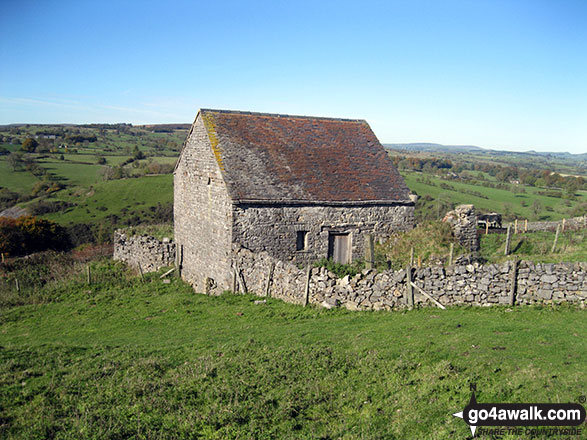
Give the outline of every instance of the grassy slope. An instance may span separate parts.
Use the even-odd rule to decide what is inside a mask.
[[[39,179],[27,171],[22,171],[14,172],[5,159],[6,156],[0,156],[0,187],[7,188],[12,191],[22,192],[26,193],[30,192],[34,185]]]
[[[64,224],[99,221],[111,214],[122,216],[121,210],[126,208],[132,213],[143,208],[173,202],[173,175],[167,175],[151,176],[102,182],[93,185],[92,190],[84,191],[77,196],[60,193],[57,197],[61,199],[76,202],[77,206],[62,213],[54,213],[45,215],[42,217]],[[103,207],[107,210],[97,209]]]
[[[64,178],[64,183],[75,186],[89,186],[99,181],[100,181],[100,173],[103,168],[103,166],[95,164],[83,164],[73,163],[56,160],[45,160],[40,163],[48,172]],[[86,156],[76,159],[91,162],[95,162],[94,158]]]
[[[525,186],[526,194],[515,194],[507,190],[490,188],[459,182],[447,181],[422,173],[403,173],[406,183],[411,190],[416,192],[421,196],[428,194],[435,198],[442,194],[447,195],[452,203],[459,204],[474,204],[476,208],[486,211],[505,212],[504,204],[508,203],[512,205],[513,212],[520,218],[536,219],[531,207],[534,200],[539,200],[544,207],[552,207],[553,213],[543,209],[539,216],[546,220],[558,220],[565,217],[565,212],[569,209],[564,204],[564,199],[549,197],[537,194],[540,189]],[[455,189],[449,190],[417,181],[422,177],[427,177],[437,185],[444,183]],[[587,202],[587,191],[578,191],[578,201],[573,201],[573,205],[580,202]],[[489,197],[486,199],[462,192],[462,191],[475,191]],[[526,201],[527,207],[521,205],[522,200]]]
[[[519,308],[431,309],[399,313],[329,311],[290,305],[270,299],[266,305],[253,305],[255,297],[229,295],[218,297],[194,295],[188,286],[176,280],[166,286],[155,278],[144,285],[137,281],[88,287],[78,283],[52,293],[61,296],[61,302],[5,309],[0,319],[0,391],[3,423],[0,434],[17,438],[41,438],[56,435],[78,438],[171,438],[201,436],[220,439],[233,438],[466,438],[467,425],[450,415],[464,407],[469,398],[468,382],[477,382],[480,402],[570,401],[587,386],[585,371],[587,322],[584,311],[562,307],[554,309]]]
[[[587,229],[577,231],[567,230],[560,234],[553,254],[552,249],[555,236],[555,232],[536,232],[525,234],[513,234],[512,239],[510,256],[504,256],[506,234],[495,234],[481,235],[481,257],[491,262],[502,262],[511,259],[513,255],[519,259],[525,259],[537,262],[555,263],[560,262],[587,262]]]

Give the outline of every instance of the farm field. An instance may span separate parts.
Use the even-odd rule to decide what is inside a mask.
[[[266,304],[254,305],[255,296],[226,294],[216,298],[193,293],[191,287],[176,279],[164,285],[154,273],[144,283],[117,264],[103,262],[92,265],[97,283],[87,287],[83,277],[45,289],[40,303],[4,308],[0,317],[0,383],[2,410],[2,438],[195,438],[224,439],[247,438],[445,439],[469,437],[468,426],[451,414],[462,410],[470,398],[469,383],[476,383],[479,402],[573,402],[586,387],[587,323],[584,310],[567,307],[546,308],[518,307],[427,309],[399,312],[350,312],[292,305],[269,299]]]
[[[443,198],[453,204],[474,204],[479,211],[507,213],[514,218],[535,220],[557,220],[579,214],[571,212],[574,207],[587,202],[587,191],[576,191],[577,199],[573,201],[537,194],[544,189],[522,185],[524,192],[514,192],[503,189],[492,188],[455,181],[448,181],[427,173],[413,172],[401,172],[409,188],[421,196],[429,195],[435,198]],[[536,201],[540,204],[541,208],[537,215],[533,210],[533,205]]]
[[[76,205],[63,212],[45,214],[43,217],[61,224],[68,225],[86,222],[101,222],[109,216],[114,215],[121,217],[140,215],[142,211],[147,211],[159,205],[171,204],[173,200],[173,175],[166,175],[148,176],[100,182],[82,191],[57,195],[54,199],[72,202]]]

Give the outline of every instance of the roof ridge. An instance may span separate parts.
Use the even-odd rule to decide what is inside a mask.
[[[275,117],[288,118],[307,119],[328,120],[333,121],[350,122],[354,122],[367,123],[366,119],[339,118],[318,116],[298,115],[284,114],[272,113],[256,112],[248,111],[232,110],[216,109],[204,108],[200,108],[200,112],[212,112],[234,114],[245,115],[260,116]]]

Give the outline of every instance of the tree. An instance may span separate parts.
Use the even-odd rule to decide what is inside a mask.
[[[39,145],[37,141],[35,139],[31,138],[27,138],[22,142],[21,147],[21,149],[26,152],[31,153],[35,152],[38,145]]]
[[[18,171],[23,169],[25,165],[23,158],[21,153],[13,152],[7,157],[7,161],[9,165],[13,170],[14,171]]]
[[[140,160],[145,158],[145,156],[143,152],[139,150],[137,146],[136,145],[133,151],[133,156],[135,160]]]
[[[539,215],[544,208],[542,204],[539,200],[535,199],[531,207],[532,208],[532,212],[537,216]]]
[[[571,178],[567,178],[569,179],[565,179],[564,185],[566,197],[570,199],[575,199],[575,195],[576,191],[580,188],[580,184],[578,180],[579,179]]]
[[[50,221],[30,216],[27,216],[14,219],[4,217],[0,218],[0,251],[9,253],[12,255],[23,255],[48,249],[58,250],[62,250],[68,247],[68,240],[64,228]]]

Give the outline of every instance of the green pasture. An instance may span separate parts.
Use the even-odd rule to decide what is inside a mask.
[[[80,189],[75,192],[67,192],[61,191],[56,198],[78,204],[62,213],[54,213],[43,215],[43,217],[61,224],[92,223],[100,221],[113,214],[122,217],[138,214],[138,210],[162,204],[173,203],[173,175],[166,175],[148,176],[101,182],[97,183],[90,188]],[[121,212],[126,209],[126,213]]]
[[[558,220],[569,216],[568,212],[572,206],[582,202],[587,202],[587,191],[577,191],[577,200],[569,202],[571,206],[566,206],[564,199],[536,194],[544,189],[524,186],[525,193],[514,193],[508,190],[491,188],[455,181],[444,180],[426,173],[406,172],[402,174],[409,188],[420,196],[429,195],[435,198],[445,197],[455,204],[474,204],[476,208],[482,211],[504,213],[510,207],[512,214],[521,219],[538,220]],[[535,200],[539,201],[543,208],[537,216],[531,208]],[[487,197],[487,199],[470,194],[465,191],[477,192]],[[435,185],[430,185],[420,181],[420,179],[430,179]],[[448,185],[450,189],[440,187],[441,183]],[[522,205],[523,200],[527,206]]]
[[[36,177],[29,172],[24,170],[18,171],[13,171],[6,160],[6,156],[0,156],[0,187],[3,187],[13,191],[24,193],[30,193],[35,183],[40,180]]]
[[[44,161],[40,163],[48,172],[60,177],[63,178],[63,183],[75,186],[89,186],[101,181],[101,174],[100,174],[104,167],[101,165],[94,165],[70,163],[58,160],[53,160],[51,161]],[[83,161],[87,161],[90,157],[86,156]]]
[[[266,439],[469,439],[469,426],[451,414],[463,410],[470,397],[469,385],[475,383],[479,402],[574,402],[587,387],[586,311],[572,307],[513,307],[426,309],[401,312],[353,312],[292,305],[268,298],[266,304],[253,304],[259,297],[227,294],[217,297],[194,294],[190,286],[176,279],[164,285],[157,274],[147,276],[144,282],[123,272],[119,265],[93,263],[94,284],[86,285],[84,272],[71,281],[47,287],[24,305],[3,308],[0,317],[0,437],[11,439],[51,438]]]

